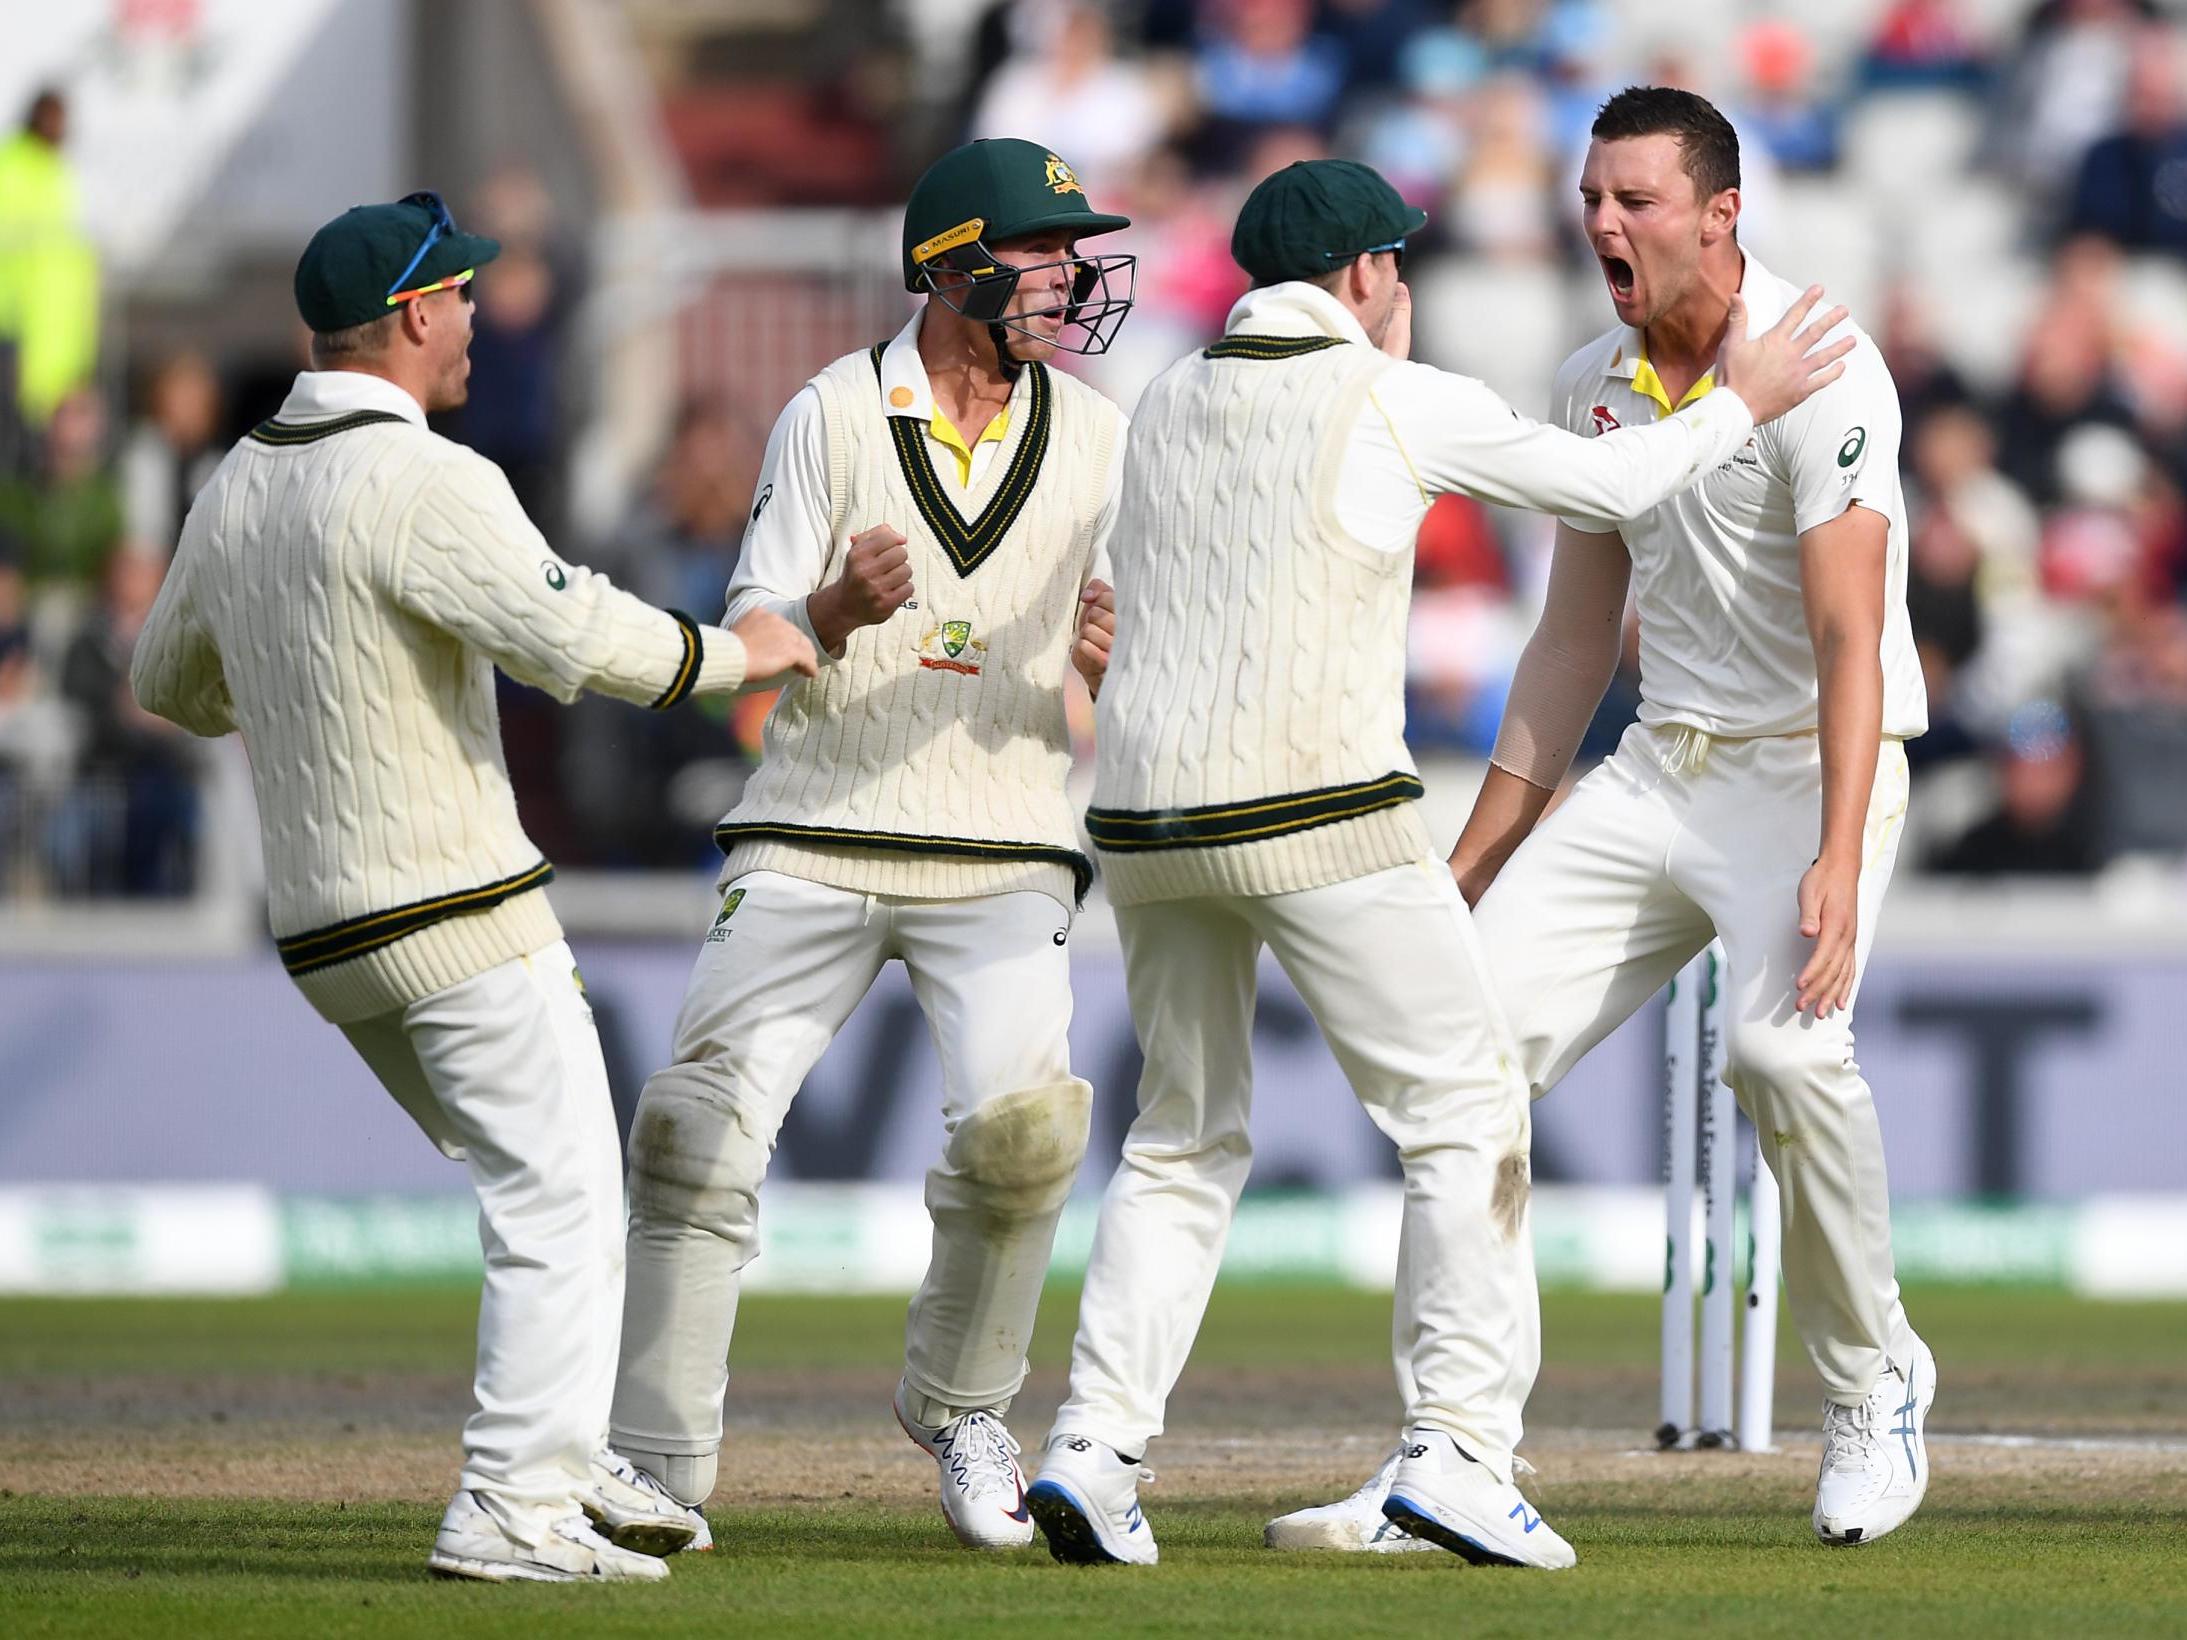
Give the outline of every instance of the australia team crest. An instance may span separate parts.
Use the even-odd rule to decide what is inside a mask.
[[[974,635],[972,625],[968,620],[947,619],[928,629],[915,644],[921,667],[977,677],[982,669],[980,662],[987,649],[986,643]]]

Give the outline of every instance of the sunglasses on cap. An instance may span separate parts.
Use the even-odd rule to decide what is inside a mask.
[[[432,221],[424,241],[385,293],[386,305],[390,307],[447,289],[463,289],[476,276],[476,267],[466,269],[435,282],[407,290],[402,288],[434,246],[455,228],[451,214],[440,197],[429,191],[421,191],[405,197],[400,204],[424,206],[432,214]],[[470,301],[470,293],[465,289],[464,300]]]
[[[1391,242],[1365,247],[1357,251],[1345,253],[1327,252],[1322,253],[1325,260],[1331,264],[1332,270],[1338,263],[1348,263],[1360,255],[1393,254],[1395,261],[1395,271],[1401,276],[1403,268],[1406,246],[1406,240],[1401,238]]]

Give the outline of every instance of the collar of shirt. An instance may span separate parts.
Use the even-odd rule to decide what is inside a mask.
[[[1653,401],[1666,416],[1697,401],[1716,386],[1713,366],[1703,374],[1674,406],[1656,368],[1647,359],[1644,334],[1634,327],[1626,327],[1605,376],[1626,380],[1634,392]],[[1792,297],[1782,294],[1780,281],[1766,271],[1750,251],[1742,251],[1744,262],[1739,290],[1748,307],[1748,335],[1756,334],[1774,325],[1791,305]]]
[[[916,343],[923,310],[912,318],[883,349],[880,370],[880,386],[886,414],[926,421],[928,437],[951,453],[956,463],[961,487],[971,485],[976,447],[1000,443],[1008,432],[1011,408],[1019,390],[1014,384],[1010,401],[993,416],[977,438],[968,441],[937,405]]]
[[[285,421],[321,419],[366,410],[391,412],[421,428],[427,425],[424,409],[407,391],[384,378],[358,371],[336,370],[300,372],[276,416]]]
[[[1373,345],[1356,315],[1335,296],[1316,285],[1298,280],[1252,289],[1234,305],[1224,325],[1225,334],[1240,333],[1287,336],[1327,335],[1366,346]]]

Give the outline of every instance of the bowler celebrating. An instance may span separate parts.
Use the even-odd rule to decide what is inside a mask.
[[[1728,955],[1727,1076],[1779,1183],[1788,1306],[1824,1386],[1823,1453],[1812,1523],[1825,1544],[1867,1543],[1899,1526],[1920,1503],[1929,1478],[1922,1430],[1937,1384],[1934,1357],[1908,1323],[1894,1278],[1883,1146],[1870,1090],[1856,1065],[1850,1012],[1901,833],[1908,793],[1904,741],[1926,729],[1926,701],[1905,607],[1907,523],[1898,470],[1900,414],[1893,382],[1874,343],[1852,326],[1844,376],[1669,499],[1636,510],[1561,509],[1547,605],[1515,678],[1490,772],[1449,862],[1492,958],[1525,1078],[1537,1098],[1716,937]],[[1581,182],[1584,222],[1621,324],[1568,360],[1555,382],[1556,419],[1597,439],[1664,420],[1709,391],[1716,350],[1793,304],[1798,290],[1770,274],[1737,241],[1740,168],[1735,134],[1715,108],[1687,91],[1642,87],[1617,94],[1599,112]],[[1642,711],[1617,748],[1545,822],[1541,817],[1615,668],[1629,580],[1639,615]],[[1378,1512],[1414,1524],[1396,1461],[1351,1499],[1271,1526],[1296,1542],[1315,1524],[1333,1546],[1367,1547],[1359,1522]],[[1530,1362],[1504,1392],[1522,1400],[1534,1375]]]

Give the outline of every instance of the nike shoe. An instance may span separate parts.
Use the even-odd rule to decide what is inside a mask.
[[[1393,1475],[1404,1452],[1401,1447],[1355,1492],[1341,1501],[1294,1511],[1269,1522],[1264,1531],[1265,1546],[1278,1550],[1329,1550],[1376,1553],[1435,1552],[1440,1546],[1409,1534],[1382,1513]]]
[[[1865,1401],[1852,1407],[1824,1403],[1824,1446],[1813,1517],[1814,1530],[1823,1543],[1844,1547],[1873,1541],[1900,1526],[1922,1503],[1929,1477],[1924,1430],[1936,1387],[1936,1363],[1928,1346],[1917,1338],[1908,1363],[1890,1362]]]
[[[1514,1485],[1496,1476],[1443,1432],[1423,1429],[1407,1432],[1383,1507],[1385,1516],[1410,1534],[1429,1541],[1475,1564],[1564,1569],[1576,1565],[1576,1554]]]
[[[1048,1541],[1051,1557],[1064,1564],[1157,1564],[1157,1545],[1137,1500],[1138,1484],[1155,1479],[1151,1471],[1097,1440],[1073,1433],[1056,1433],[1045,1447],[1039,1475],[1027,1492],[1027,1504]]]
[[[549,1526],[534,1543],[517,1541],[470,1490],[458,1491],[444,1516],[427,1564],[435,1575],[492,1582],[659,1581],[669,1578],[669,1567],[660,1559],[623,1550],[595,1532],[583,1513],[573,1513]]]
[[[1035,1530],[1028,1510],[1026,1480],[1016,1458],[1020,1448],[997,1414],[974,1410],[937,1428],[919,1424],[906,1413],[901,1383],[893,1403],[897,1419],[911,1439],[938,1462],[942,1513],[962,1545],[976,1549],[1010,1549],[1031,1544]]]
[[[714,1543],[702,1513],[671,1496],[658,1480],[612,1449],[603,1447],[591,1461],[591,1490],[580,1500],[583,1511],[599,1533],[619,1548],[661,1558],[688,1549],[710,1550]]]

